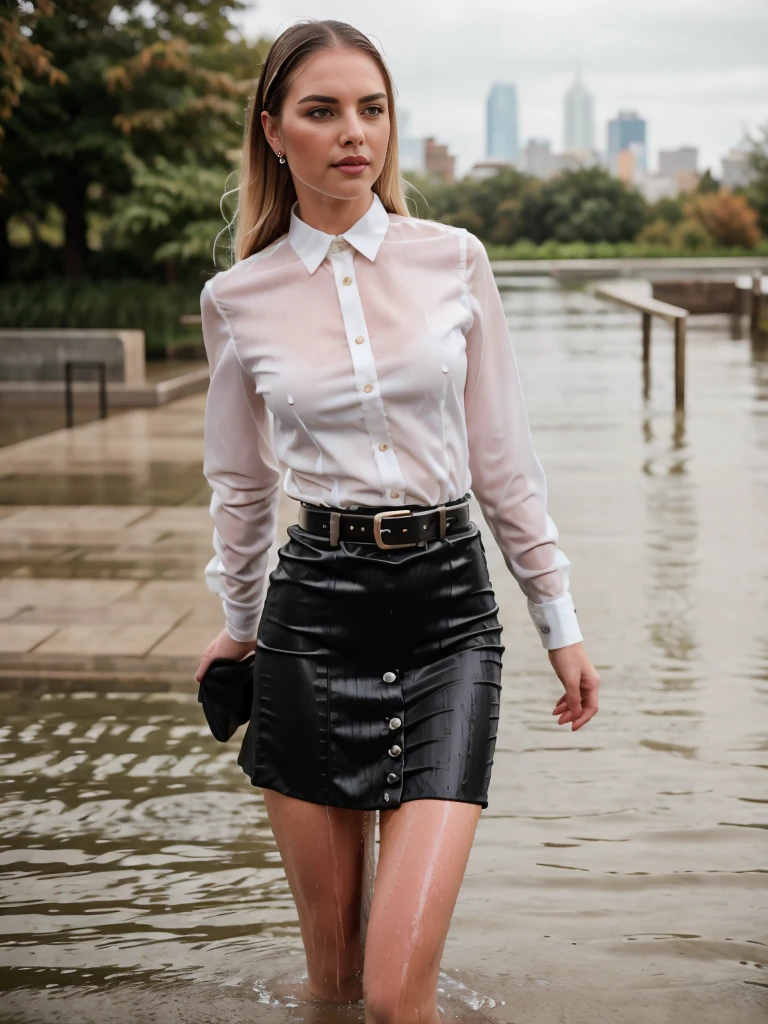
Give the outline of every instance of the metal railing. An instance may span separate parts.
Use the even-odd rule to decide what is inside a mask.
[[[65,373],[65,391],[66,425],[68,429],[74,425],[73,402],[73,370],[96,369],[99,374],[99,402],[100,418],[107,418],[106,362],[97,360],[69,360],[64,363]]]
[[[685,351],[688,311],[683,308],[645,296],[636,293],[624,287],[613,285],[601,285],[594,290],[596,295],[640,311],[642,315],[642,355],[646,398],[650,381],[650,353],[652,317],[658,317],[673,325],[674,333],[674,388],[676,409],[683,409],[685,404]]]

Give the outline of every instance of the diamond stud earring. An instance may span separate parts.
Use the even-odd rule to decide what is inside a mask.
[[[285,164],[285,158],[281,150],[277,150],[277,154],[279,161],[281,164]]]

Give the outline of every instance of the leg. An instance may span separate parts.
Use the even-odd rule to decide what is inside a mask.
[[[449,800],[417,799],[380,814],[380,849],[365,952],[364,985],[366,1024],[439,1024],[437,989],[440,960],[480,814],[481,805]]]
[[[262,792],[287,879],[297,907],[302,938],[306,954],[310,995],[336,1002],[356,1001],[362,997],[361,975],[363,959],[360,937],[360,911],[363,871],[363,821],[365,812],[329,807],[293,798],[265,788]]]

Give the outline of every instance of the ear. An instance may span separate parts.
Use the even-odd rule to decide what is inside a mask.
[[[278,150],[284,150],[280,137],[277,122],[267,111],[262,111],[261,116],[261,122],[267,141],[276,154]]]

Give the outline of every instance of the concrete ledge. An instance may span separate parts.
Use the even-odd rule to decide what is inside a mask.
[[[518,276],[551,276],[563,279],[582,279],[611,277],[636,276],[660,278],[669,276],[680,277],[681,273],[708,276],[716,276],[724,280],[733,280],[741,273],[757,270],[768,272],[768,257],[764,256],[748,257],[719,257],[641,258],[637,257],[596,259],[524,260],[494,260],[490,263],[495,274]]]
[[[150,407],[163,405],[176,399],[208,390],[209,372],[207,365],[169,379],[137,385],[113,381],[107,382],[108,407]],[[64,381],[0,381],[0,400],[7,404],[30,405],[61,405],[64,401]],[[98,385],[94,382],[79,381],[72,384],[77,403],[94,404],[98,403]]]
[[[141,686],[153,687],[160,683],[173,686],[182,686],[196,695],[198,686],[194,678],[200,658],[145,657],[141,658],[99,657],[25,654],[27,655],[4,655],[0,672],[0,689],[11,689],[20,684],[26,691],[33,680],[44,681],[45,688],[58,685],[65,688],[69,684],[87,684],[97,687],[111,688],[116,685],[124,687]],[[201,644],[211,638],[201,633]]]
[[[105,362],[107,381],[120,381],[130,385],[143,385],[146,380],[145,347],[145,332],[140,330],[89,329],[1,329],[0,334],[0,379],[8,381],[64,381],[64,363],[70,360],[101,360]]]

